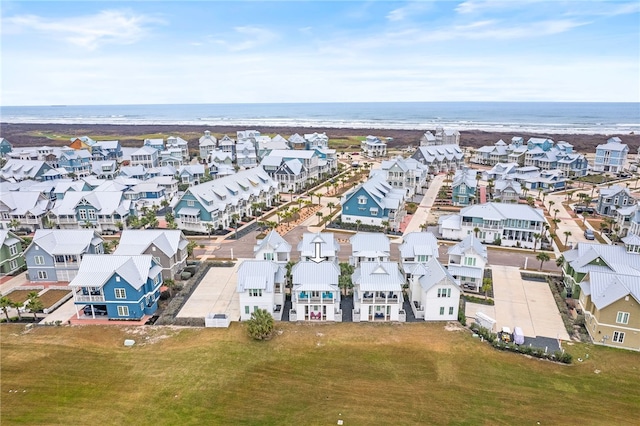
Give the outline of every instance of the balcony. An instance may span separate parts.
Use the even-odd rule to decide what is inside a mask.
[[[86,295],[76,294],[75,299],[73,299],[77,302],[81,302],[85,303],[90,302],[102,302],[106,301],[104,295]]]

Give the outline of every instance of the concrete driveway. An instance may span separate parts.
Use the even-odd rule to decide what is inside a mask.
[[[227,314],[231,321],[238,321],[240,317],[239,297],[236,292],[237,278],[237,270],[244,259],[239,259],[233,268],[225,267],[212,267],[200,283],[189,299],[178,313],[177,317],[202,318],[206,317],[210,313]]]
[[[540,337],[559,338],[563,340],[569,340],[569,336],[566,330],[550,289],[546,282],[522,280],[519,268],[499,265],[492,265],[495,307],[494,305],[496,325],[496,331],[507,325],[512,329],[516,326],[520,326],[527,337]],[[474,316],[475,312],[469,315]]]

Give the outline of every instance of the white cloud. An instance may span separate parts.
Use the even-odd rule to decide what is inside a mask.
[[[128,11],[112,10],[105,10],[93,15],[81,16],[57,19],[43,17],[35,15],[18,15],[3,19],[3,25],[10,34],[25,31],[35,31],[51,37],[62,39],[72,44],[92,51],[105,44],[132,44],[142,39],[149,33],[151,25],[162,23],[163,21],[153,17],[133,13]]]
[[[390,21],[395,22],[402,21],[415,15],[423,12],[431,8],[431,3],[423,1],[421,2],[411,2],[401,7],[391,10],[385,17]]]
[[[238,52],[249,50],[261,46],[265,45],[273,41],[278,39],[278,35],[272,31],[261,27],[253,26],[238,26],[233,28],[234,33],[224,38],[211,38],[211,41],[216,44],[226,47],[229,51]]]

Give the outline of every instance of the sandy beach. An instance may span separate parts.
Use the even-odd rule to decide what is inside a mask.
[[[4,137],[15,146],[60,146],[66,144],[65,140],[51,139],[50,135],[73,135],[78,136],[87,135],[102,141],[111,137],[119,139],[123,146],[140,146],[144,135],[152,134],[177,135],[188,141],[191,149],[197,149],[199,136],[207,129],[216,134],[228,134],[234,138],[236,131],[246,129],[233,126],[150,125],[62,124],[24,124],[0,123],[0,137]],[[635,154],[640,146],[640,135],[630,134],[597,135],[575,134],[546,134],[494,132],[466,130],[461,132],[460,146],[474,148],[492,144],[501,139],[508,143],[513,136],[520,136],[526,139],[533,137],[547,137],[557,141],[565,141],[574,145],[574,149],[579,152],[594,152],[597,145],[603,143],[611,136],[618,136],[630,147],[630,154]],[[331,139],[343,139],[348,137],[372,135],[393,139],[388,146],[392,148],[399,148],[411,145],[416,146],[424,131],[416,130],[340,128],[279,127],[255,126],[262,134],[279,134],[286,138],[295,133],[326,132]]]

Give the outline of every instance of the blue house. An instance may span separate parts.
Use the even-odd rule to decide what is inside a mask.
[[[92,230],[86,230],[38,229],[35,233],[33,240],[24,253],[28,271],[27,275],[31,282],[54,282],[58,281],[69,282],[76,276],[83,256],[90,254],[100,254],[104,252],[103,241],[99,234]]]
[[[91,171],[91,154],[86,150],[75,150],[68,148],[62,151],[58,160],[59,166],[65,168],[68,172],[76,175],[76,177],[82,177],[90,175]]]
[[[593,171],[598,172],[607,172],[618,173],[622,171],[625,166],[629,149],[628,145],[624,144],[619,137],[611,137],[605,144],[601,144],[596,147],[596,155],[594,162]]]
[[[13,148],[11,143],[6,139],[4,138],[0,138],[0,158],[4,158],[7,154],[11,152]]]
[[[123,152],[119,141],[116,140],[112,141],[101,141],[97,142],[93,145],[91,149],[92,159],[98,161],[110,160],[114,160],[118,162],[121,162],[123,158]]]
[[[83,259],[77,275],[69,285],[73,291],[77,318],[95,318],[99,316],[105,316],[109,319],[118,320],[139,320],[146,315],[152,315],[156,312],[160,295],[160,288],[163,284],[162,267],[151,255],[86,255]]]
[[[455,172],[452,184],[452,198],[454,206],[465,206],[477,202],[476,197],[477,180],[476,179],[477,171],[466,168],[464,168]]]
[[[404,190],[400,189],[394,188],[386,181],[382,175],[375,175],[366,182],[358,186],[344,194],[341,199],[342,211],[342,221],[348,223],[359,223],[377,226],[383,226],[383,222],[389,222],[388,227],[392,229],[398,229],[404,215]]]

